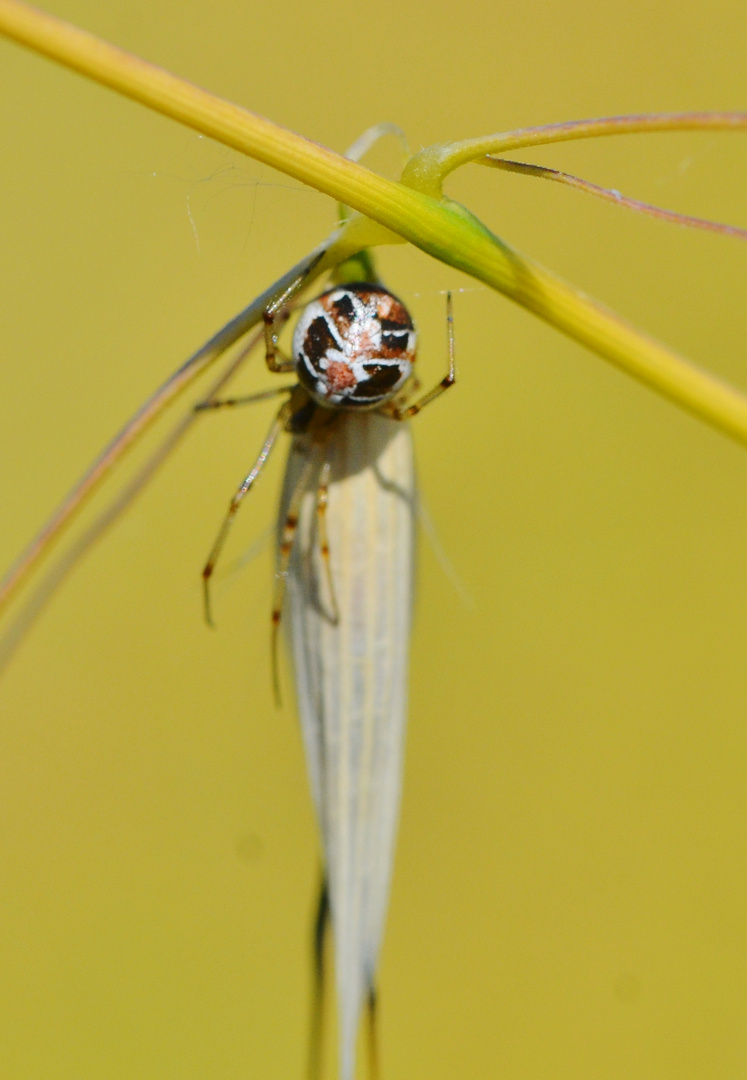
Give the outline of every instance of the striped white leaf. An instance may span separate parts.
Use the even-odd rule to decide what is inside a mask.
[[[386,914],[399,809],[407,698],[408,656],[413,586],[415,513],[415,477],[410,427],[374,413],[340,414],[325,445],[306,435],[296,437],[291,448],[280,517],[281,530],[293,487],[301,480],[306,487],[299,516],[299,529],[288,575],[285,613],[312,792],[319,820],[333,927],[340,1040],[340,1080],[353,1080],[361,1007],[374,980]],[[332,578],[339,620],[333,621],[333,607],[320,551],[315,492],[325,455],[331,462],[327,521]],[[311,454],[313,465],[303,480],[303,469]]]

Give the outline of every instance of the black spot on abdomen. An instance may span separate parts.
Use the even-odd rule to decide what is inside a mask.
[[[404,320],[400,321],[391,319],[381,318],[380,323],[383,333],[394,332],[404,332],[413,329],[412,323],[408,320]]]
[[[364,365],[367,378],[360,382],[353,392],[353,397],[372,401],[386,396],[394,387],[402,376],[402,372],[398,364],[385,365],[372,363]]]
[[[336,323],[339,320],[350,325],[355,319],[355,309],[352,301],[349,295],[343,294],[340,298],[336,299],[331,305]]]
[[[406,352],[409,338],[409,331],[403,331],[400,333],[387,332],[382,334],[382,352],[387,355],[402,355]]]
[[[327,354],[330,349],[338,350],[338,346],[333,336],[324,317],[319,316],[310,323],[304,339],[303,350],[310,362],[319,370],[320,361]]]

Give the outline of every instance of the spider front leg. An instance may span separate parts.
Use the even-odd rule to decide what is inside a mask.
[[[296,384],[271,389],[235,398],[216,399],[210,398],[194,406],[194,412],[209,411],[230,407],[256,403],[267,399],[285,394],[292,394],[296,388]]]
[[[280,349],[278,345],[278,333],[276,329],[276,321],[281,321],[281,329],[296,306],[292,301],[294,296],[302,289],[308,272],[298,278],[263,311],[264,331],[266,353],[265,358],[268,369],[276,373],[287,373],[295,371],[295,364],[292,358],[286,356]],[[315,267],[322,255],[311,265]]]
[[[409,419],[418,413],[455,383],[456,379],[452,297],[449,291],[446,299],[447,311],[447,323],[449,366],[448,374],[437,385],[411,405],[407,406],[388,405],[383,407],[379,411],[395,420],[400,421]]]
[[[295,363],[292,357],[286,356],[280,349],[277,342],[278,336],[275,326],[278,308],[268,308],[263,313],[265,345],[265,359],[268,369],[275,373],[287,373],[295,371]]]
[[[241,503],[261,471],[270,453],[279,433],[284,429],[291,413],[291,402],[287,401],[282,406],[275,418],[255,464],[238,489],[231,502],[202,573],[203,582],[205,618],[209,626],[213,626],[210,598],[210,580],[232,524]]]

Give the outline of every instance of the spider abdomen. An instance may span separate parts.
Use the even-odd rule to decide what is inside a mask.
[[[402,302],[382,286],[368,283],[353,283],[333,287],[308,304],[299,318],[293,337],[293,353],[299,380],[316,402],[329,408],[358,409],[375,408],[395,396],[411,376],[416,350],[416,332],[410,315]]]

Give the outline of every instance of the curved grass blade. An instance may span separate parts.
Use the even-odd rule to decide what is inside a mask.
[[[624,208],[650,216],[669,223],[702,230],[742,240],[747,240],[747,229],[679,213],[622,195],[619,191],[603,187],[568,173],[548,167],[514,161],[490,155],[478,160],[480,164],[501,170],[553,181],[587,193]]]
[[[201,410],[193,410],[186,414],[148,458],[133,477],[94,521],[67,549],[38,585],[0,640],[0,674],[4,670],[28,631],[54,594],[78,563],[106,533],[132,504],[198,419]],[[237,373],[252,351],[264,337],[261,331],[243,348],[209,389],[206,398],[208,402],[217,396]]]
[[[482,157],[505,153],[516,149],[546,145],[589,138],[634,134],[671,133],[680,131],[732,131],[747,132],[747,111],[633,114],[571,121],[518,129],[424,148],[410,160],[402,177],[404,181],[436,197],[440,196],[443,181],[451,172],[470,162],[481,162]]]
[[[0,614],[5,609],[14,595],[107,475],[171,402],[232,345],[259,323],[266,308],[280,297],[289,296],[299,287],[312,282],[315,270],[331,243],[331,239],[304,258],[214,335],[155,391],[107,446],[28,546],[0,584]]]

